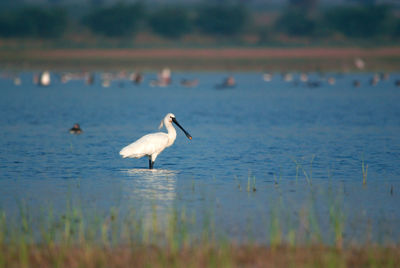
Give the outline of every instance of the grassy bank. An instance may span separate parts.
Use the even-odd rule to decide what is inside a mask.
[[[119,70],[123,69],[134,70],[156,70],[168,66],[174,70],[216,70],[239,71],[339,71],[359,71],[354,64],[355,58],[361,58],[366,62],[365,67],[362,71],[398,71],[400,64],[400,48],[393,47],[364,49],[356,48],[235,48],[197,49],[84,49],[6,49],[0,51],[0,67],[4,69],[33,70],[38,69],[63,70]]]

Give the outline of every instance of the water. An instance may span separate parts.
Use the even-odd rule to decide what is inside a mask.
[[[0,207],[10,213],[16,213],[20,200],[24,200],[33,208],[51,207],[61,211],[69,200],[75,201],[86,208],[102,212],[116,207],[122,210],[132,205],[148,217],[155,205],[161,216],[172,207],[184,208],[189,215],[196,215],[199,223],[207,213],[212,215],[217,232],[234,239],[250,236],[257,240],[263,240],[269,233],[270,220],[272,213],[280,213],[289,220],[281,225],[298,225],[303,210],[311,210],[321,223],[323,237],[329,223],[329,211],[333,203],[338,204],[346,219],[345,240],[365,241],[365,229],[370,230],[373,241],[398,241],[400,218],[400,107],[400,90],[393,84],[400,74],[391,74],[390,79],[371,87],[368,82],[372,74],[330,74],[336,78],[336,85],[329,85],[324,81],[319,88],[310,88],[301,83],[287,83],[276,73],[271,83],[263,82],[261,73],[233,73],[238,84],[234,89],[216,90],[214,86],[222,81],[227,73],[173,73],[173,85],[167,88],[149,87],[149,80],[156,77],[156,73],[147,73],[143,85],[135,86],[125,81],[123,86],[114,81],[109,88],[101,87],[98,73],[95,85],[87,86],[81,81],[73,81],[62,85],[52,73],[53,83],[50,87],[39,87],[32,84],[32,73],[22,73],[22,86],[14,86],[11,80],[0,80]],[[194,138],[190,142],[178,128],[178,139],[158,157],[153,171],[147,171],[148,159],[122,159],[118,154],[120,149],[145,134],[156,131],[161,119],[169,112],[174,113],[181,124]],[[200,84],[195,88],[185,88],[179,85],[180,78],[199,78]],[[85,132],[78,136],[69,134],[68,130],[77,121]],[[368,166],[367,184],[363,186],[362,161]],[[351,82],[356,79],[361,80],[361,87],[355,89]],[[310,80],[321,79],[319,75],[311,74]],[[246,191],[249,179],[251,191]],[[254,182],[256,191],[252,190]]]

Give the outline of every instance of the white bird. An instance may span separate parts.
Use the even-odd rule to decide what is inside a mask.
[[[176,138],[176,131],[172,124],[173,121],[185,134],[190,140],[192,139],[191,135],[180,125],[176,119],[174,114],[168,113],[165,117],[161,122],[159,129],[160,129],[165,125],[168,133],[160,132],[147,134],[131,144],[125,147],[120,151],[120,155],[124,158],[140,158],[146,155],[149,159],[149,169],[152,169],[155,161],[158,155],[166,148],[172,145]]]
[[[49,86],[51,81],[50,72],[48,71],[44,71],[40,76],[39,85],[44,86]]]

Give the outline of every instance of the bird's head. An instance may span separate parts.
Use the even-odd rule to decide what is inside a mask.
[[[164,125],[165,124],[171,123],[173,122],[173,118],[175,118],[175,115],[171,113],[168,113],[160,123],[159,128],[160,130]]]
[[[165,117],[163,121],[161,121],[159,128],[162,128],[163,124],[172,123],[172,122],[180,128],[190,140],[192,139],[191,135],[180,125],[176,119],[175,115],[172,113],[168,113]]]
[[[169,113],[166,115],[166,118],[171,124],[175,118],[175,115],[173,113]]]

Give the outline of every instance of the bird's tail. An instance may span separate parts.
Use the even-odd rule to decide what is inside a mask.
[[[127,150],[123,150],[126,148],[122,149],[119,153],[122,157],[122,158],[126,158],[130,155],[125,151]]]
[[[129,149],[123,148],[119,153],[122,157],[123,158],[139,158],[143,156],[143,154],[136,154],[129,151]]]

